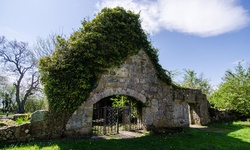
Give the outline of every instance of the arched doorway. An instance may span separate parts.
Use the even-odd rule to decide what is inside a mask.
[[[93,134],[101,134],[105,135],[110,134],[116,134],[123,130],[124,131],[134,131],[141,130],[142,128],[142,110],[143,102],[139,101],[133,97],[125,95],[113,95],[104,98],[97,102],[93,104],[93,108],[92,123]]]

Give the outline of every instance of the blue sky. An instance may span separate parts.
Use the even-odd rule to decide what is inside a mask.
[[[54,32],[62,32],[67,36],[80,27],[82,18],[90,17],[90,19],[104,7],[114,7],[118,5],[134,11],[141,14],[142,25],[145,31],[150,34],[153,46],[159,49],[159,57],[160,63],[166,70],[177,70],[182,73],[184,68],[195,70],[198,74],[204,73],[205,77],[211,80],[211,84],[215,85],[219,84],[227,69],[232,69],[240,61],[250,62],[250,0],[162,0],[0,0],[0,35],[4,35],[9,39],[15,39],[29,42],[31,47],[38,37],[45,37]],[[181,81],[181,75],[174,80]]]

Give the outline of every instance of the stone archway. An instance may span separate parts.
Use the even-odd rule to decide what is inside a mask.
[[[82,134],[92,134],[92,125],[93,105],[102,99],[113,95],[126,95],[132,97],[136,99],[144,104],[146,103],[146,99],[145,95],[142,94],[137,92],[137,91],[129,89],[113,88],[112,89],[108,88],[104,90],[105,91],[95,93],[90,95],[87,101],[80,106],[71,117],[68,122],[66,126],[66,131],[67,129],[68,134],[73,134],[70,132],[74,132]],[[142,125],[144,125],[145,116],[147,116],[148,111],[145,111],[145,108],[142,108]]]
[[[135,98],[143,103],[146,103],[146,96],[143,94],[131,89],[127,88],[125,89],[121,88],[117,87],[119,88],[107,88],[102,91],[99,91],[95,93],[91,93],[87,101],[86,100],[86,104],[87,106],[92,105],[95,103],[96,103],[100,100],[106,97],[108,97],[114,95],[125,95],[130,96]]]
[[[109,97],[115,95],[125,95],[133,98],[140,102],[144,105],[146,105],[146,101],[147,99],[145,95],[134,90],[128,88],[124,89],[120,88],[106,88],[106,89],[100,92],[96,92],[95,94],[91,94],[84,107],[90,107],[90,109],[94,110],[93,107],[93,105],[97,103],[104,98]],[[141,113],[142,111],[141,117],[140,124],[141,122],[140,127],[141,125],[143,129],[144,128],[145,122],[142,120],[145,120],[145,116],[147,116],[148,111],[145,111],[145,108],[142,108]],[[93,111],[92,112],[93,114]]]
[[[143,103],[135,98],[127,95],[114,95],[112,96],[106,97],[102,99],[94,104],[93,105],[93,111],[92,122],[93,134],[99,135],[103,135],[116,134],[120,132],[118,131],[138,131],[143,130],[142,115]]]
[[[86,106],[89,107],[90,105],[90,109],[94,110],[93,109],[93,105],[97,103],[102,99],[106,97],[109,97],[113,95],[125,95],[131,97],[132,97],[138,101],[145,105],[146,103],[147,98],[146,97],[144,94],[140,93],[137,91],[128,88],[124,89],[119,87],[117,88],[107,88],[102,91],[99,91],[94,94],[91,93],[88,100],[86,101],[85,108]],[[142,127],[146,124],[142,121],[146,119],[143,117],[147,116],[147,111],[145,111],[145,108],[142,108],[141,121],[141,122]]]

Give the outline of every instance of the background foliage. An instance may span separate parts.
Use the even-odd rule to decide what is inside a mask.
[[[211,97],[211,103],[213,103],[217,108],[222,109],[234,110],[240,113],[245,115],[249,115],[250,113],[250,68],[249,66],[245,68],[243,67],[241,63],[239,63],[235,68],[234,72],[230,70],[226,71],[225,76],[222,83],[217,91],[215,91]]]
[[[25,108],[26,112],[35,112],[37,110],[48,110],[48,104],[47,99],[41,96],[39,96],[35,95],[35,96],[30,97],[27,101],[25,105]]]
[[[202,93],[207,95],[208,97],[211,94],[212,90],[212,88],[209,82],[209,79],[205,78],[203,74],[201,73],[198,77],[197,73],[193,70],[188,69],[184,69],[184,73],[185,71],[183,78],[183,82],[181,86],[185,88],[198,89],[202,91]]]
[[[57,38],[58,42],[55,52],[51,56],[43,57],[39,62],[41,78],[49,103],[50,110],[56,112],[63,112],[61,111],[73,112],[81,103],[87,99],[89,92],[97,85],[98,79],[105,69],[121,65],[127,57],[138,53],[142,48],[148,54],[158,72],[158,77],[169,84],[171,84],[171,79],[166,75],[165,71],[158,62],[157,50],[153,48],[141,26],[141,23],[139,19],[139,14],[135,14],[131,11],[127,11],[119,7],[113,9],[105,8],[91,21],[84,20],[81,28],[70,36],[69,41],[60,37]]]

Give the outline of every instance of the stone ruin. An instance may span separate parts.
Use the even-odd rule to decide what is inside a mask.
[[[125,95],[130,96],[143,103],[145,107],[142,108],[142,123],[145,130],[150,130],[154,128],[159,128],[166,127],[170,128],[179,127],[186,127],[192,124],[203,125],[209,123],[210,119],[208,111],[209,105],[205,95],[199,90],[179,88],[173,88],[173,86],[165,83],[158,79],[156,71],[147,54],[142,50],[136,55],[128,58],[121,66],[107,70],[101,77],[96,88],[91,92],[89,97],[74,113],[66,124],[66,131],[69,135],[74,134],[92,134],[92,125],[93,105],[102,99],[109,96],[116,95]]]
[[[92,133],[93,106],[103,98],[115,95],[126,95],[134,98],[143,104],[141,118],[142,125],[144,130],[150,130],[160,128],[172,128],[187,127],[192,124],[201,125],[207,124],[211,121],[208,112],[209,104],[205,95],[199,90],[193,89],[177,88],[162,81],[157,77],[157,73],[151,61],[146,53],[142,49],[138,54],[130,57],[120,66],[118,67],[111,68],[104,73],[100,78],[95,89],[90,94],[88,99],[78,107],[78,108],[64,125],[56,130],[49,127],[48,115],[44,115],[39,119],[33,119],[30,124],[14,128],[10,127],[6,129],[0,129],[0,141],[2,140],[21,141],[37,139],[58,138],[64,136],[79,137],[93,134]],[[38,111],[35,115],[40,114],[45,114]],[[18,133],[14,132],[18,129]]]

